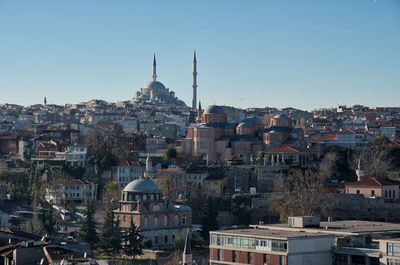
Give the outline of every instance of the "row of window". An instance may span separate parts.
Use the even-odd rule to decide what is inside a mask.
[[[159,227],[160,225],[158,216],[155,216],[153,219],[153,227]],[[143,225],[144,228],[148,228],[149,226],[149,217],[145,215]],[[168,226],[168,216],[165,215],[163,218],[163,226],[166,227]],[[179,217],[180,216],[176,215],[174,217],[174,226],[178,226],[179,224]],[[187,219],[186,216],[182,216],[181,219],[181,225],[185,225],[187,223]]]
[[[399,256],[400,258],[400,243],[387,243],[387,255],[390,256]]]
[[[142,173],[143,169],[142,171],[142,168],[133,168],[127,169],[123,168],[119,168],[118,171],[118,173]]]
[[[225,250],[217,249],[217,260],[219,261],[238,262],[239,262],[238,256],[238,251],[234,250],[232,252],[232,259],[230,260],[225,260],[225,258],[223,254]],[[254,258],[254,253],[248,252],[246,254],[246,258],[245,262],[248,264],[253,264]],[[270,260],[269,262],[268,256],[267,254],[263,254],[263,264],[269,264]],[[284,265],[285,263],[285,256],[279,256],[279,265]],[[243,264],[243,260],[239,261]]]
[[[123,192],[122,196],[122,200],[125,201],[133,201],[133,200],[137,201],[141,200],[142,201],[159,201],[162,197],[163,196],[159,193],[151,194],[140,194],[136,193],[136,194],[129,192]]]
[[[387,261],[387,265],[400,265],[400,259],[396,259],[388,258]]]
[[[218,235],[211,235],[210,244],[216,246],[223,246],[237,248],[253,249],[257,249],[266,251],[270,251],[287,252],[287,240],[264,239],[260,239],[249,237],[232,236]]]

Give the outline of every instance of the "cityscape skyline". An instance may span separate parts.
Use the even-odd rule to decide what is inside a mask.
[[[46,95],[49,104],[75,103],[95,99],[101,99],[112,102],[131,99],[136,91],[151,80],[151,65],[153,53],[157,55],[158,78],[190,107],[192,100],[192,52],[196,48],[198,63],[198,98],[204,107],[211,104],[241,107],[294,107],[308,110],[320,107],[333,107],[339,104],[362,104],[372,106],[398,106],[400,79],[397,72],[400,67],[400,26],[400,3],[396,1],[378,1],[356,0],[330,2],[304,1],[293,3],[286,1],[256,1],[244,6],[237,1],[215,3],[207,2],[189,4],[181,1],[165,3],[154,1],[139,4],[127,1],[112,3],[108,1],[79,3],[75,2],[57,2],[0,1],[0,56],[3,62],[0,66],[0,86],[2,93],[1,103],[13,103],[25,105],[40,103]]]

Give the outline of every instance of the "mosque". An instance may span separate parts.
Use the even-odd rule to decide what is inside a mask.
[[[160,104],[180,106],[187,106],[184,102],[176,97],[175,92],[165,87],[163,83],[157,80],[157,69],[156,58],[154,54],[153,61],[152,80],[138,91],[137,91],[135,96],[133,97],[132,102],[137,103],[143,103]],[[193,86],[192,84],[193,92],[193,98],[192,107],[195,111],[197,102],[197,65],[196,54],[194,51],[193,66]]]

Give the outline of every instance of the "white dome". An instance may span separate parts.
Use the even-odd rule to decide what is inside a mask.
[[[160,187],[150,179],[137,179],[139,180],[135,180],[127,184],[127,186],[122,190],[125,192],[149,192],[160,192]]]

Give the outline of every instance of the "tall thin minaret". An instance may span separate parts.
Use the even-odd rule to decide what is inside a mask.
[[[45,95],[44,100],[44,108],[47,108],[47,99]]]
[[[184,249],[183,254],[183,260],[182,260],[184,265],[192,265],[192,254],[190,242],[190,236],[189,231],[187,231],[186,236]]]
[[[197,106],[197,66],[196,51],[194,51],[193,64],[193,82],[192,86],[193,90],[192,109],[195,110],[196,110]]]
[[[152,75],[153,81],[156,81],[157,76],[156,73],[156,59],[155,54],[154,52],[153,61],[153,73]]]

